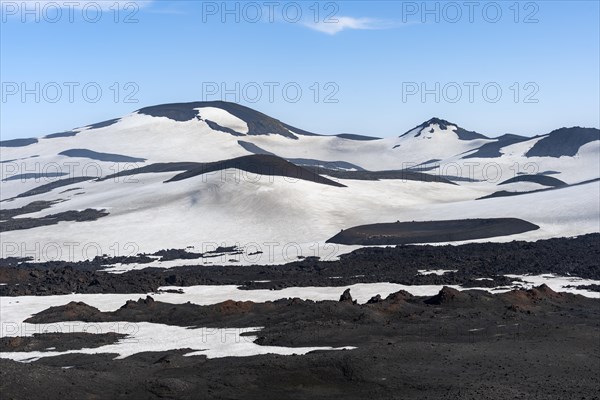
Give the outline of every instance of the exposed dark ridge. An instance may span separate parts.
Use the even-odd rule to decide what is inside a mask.
[[[537,175],[557,175],[562,173],[558,171],[549,170],[547,171],[538,172]],[[524,172],[519,172],[516,174],[521,175],[525,175],[528,173]]]
[[[250,152],[254,154],[273,155],[273,156],[276,154],[267,151],[258,146],[253,143],[240,140],[238,140],[238,144],[244,148],[245,150]]]
[[[98,181],[102,181],[110,179],[147,173],[157,173],[170,172],[185,171],[202,166],[202,163],[194,162],[170,162],[168,163],[156,163],[137,168],[127,169],[98,179]]]
[[[279,157],[267,155],[250,155],[232,159],[202,164],[202,165],[177,175],[165,182],[170,182],[177,181],[212,172],[230,168],[242,170],[255,174],[270,176],[282,176],[309,181],[322,184],[339,187],[344,187],[346,186],[333,181],[306,169],[293,164]]]
[[[69,174],[65,172],[47,172],[45,173],[25,173],[11,176],[4,179],[2,181],[24,180],[31,179],[54,178],[67,175]]]
[[[7,163],[22,160],[28,159],[35,158],[39,157],[39,155],[32,155],[34,156],[25,157],[14,159],[4,160],[0,161],[0,164],[5,163]]]
[[[138,113],[149,115],[156,117],[166,117],[178,121],[188,121],[196,117],[198,113],[194,108],[213,107],[222,109],[242,120],[248,125],[248,135],[255,135],[278,134],[293,139],[297,139],[281,122],[264,114],[247,107],[234,103],[219,101],[207,101],[204,102],[176,103],[146,107],[138,110]]]
[[[464,140],[466,141],[470,140],[483,139],[489,139],[488,137],[482,134],[480,134],[474,131],[469,131],[464,129],[458,126],[455,132],[460,140]]]
[[[364,141],[380,140],[383,138],[378,137],[374,137],[355,134],[345,133],[341,133],[343,134],[338,134],[334,136],[341,138],[351,140]]]
[[[313,159],[299,158],[290,158],[286,160],[298,166],[305,167],[321,167],[329,169],[342,170],[349,170],[354,169],[358,171],[364,171],[363,167],[344,161],[326,161]]]
[[[483,196],[475,200],[482,200],[494,198],[505,197],[535,193],[537,192],[549,190],[550,189],[542,189],[538,190],[522,192],[512,192],[504,190],[495,192],[489,195]]]
[[[118,122],[122,118],[116,118],[112,119],[88,125],[83,126],[86,127],[90,129],[97,129],[110,126]]]
[[[600,140],[600,130],[595,128],[571,127],[573,128],[561,128],[553,131],[538,141],[525,155],[527,157],[550,157],[573,156],[577,154],[581,146],[593,141]]]
[[[440,174],[436,175],[452,182],[479,182],[482,180],[479,180],[467,177],[459,176],[448,175],[444,175]],[[408,168],[408,170],[421,173],[424,173],[438,169],[439,169],[440,165],[436,165],[426,166],[422,164],[419,166]],[[434,175],[426,174],[432,176]]]
[[[441,177],[446,179],[452,182],[480,182],[483,180],[480,180],[472,178],[460,176],[446,175],[440,175]]]
[[[27,205],[17,208],[10,208],[8,209],[4,208],[0,208],[0,220],[7,220],[17,216],[32,213],[38,212],[48,208],[55,204],[60,202],[60,200],[56,200],[52,201],[35,201],[27,204]]]
[[[38,142],[38,139],[34,138],[22,138],[20,139],[0,140],[0,147],[24,147]]]
[[[157,117],[166,117],[176,121],[185,122],[193,119],[198,116],[198,112],[194,108],[213,107],[222,109],[242,120],[248,125],[248,131],[247,135],[261,135],[276,134],[293,139],[297,139],[296,134],[307,136],[325,136],[294,127],[253,109],[236,103],[221,101],[207,101],[203,102],[175,103],[151,106],[143,108],[137,111],[138,113]],[[374,140],[379,138],[372,138],[363,135],[343,134],[333,136],[354,140]]]
[[[398,179],[428,182],[438,182],[456,185],[453,181],[469,180],[467,178],[440,176],[432,175],[406,170],[372,171],[363,170],[362,168],[356,171],[350,171],[343,169],[332,169],[319,166],[302,166],[302,168],[315,174],[322,175],[326,175],[341,179],[371,180],[390,179]],[[166,172],[187,171],[201,169],[206,164],[194,162],[176,162],[172,163],[158,163],[152,164],[138,168],[129,169],[103,177],[98,181],[146,173],[159,173]],[[331,162],[323,162],[324,165],[335,164]],[[292,160],[286,160],[293,164]],[[208,164],[218,164],[218,162]]]
[[[232,129],[225,127],[224,127],[213,121],[206,119],[203,120],[211,129],[224,132],[231,134],[235,136],[245,136],[245,135]]]
[[[181,122],[189,121],[197,117],[198,113],[194,108],[203,107],[202,102],[198,102],[196,103],[176,103],[150,106],[137,110],[137,114],[143,114],[155,117],[162,117]]]
[[[77,135],[78,132],[79,134],[79,131],[67,131],[63,132],[60,132],[51,134],[44,136],[44,138],[49,139],[54,138],[71,137]]]
[[[429,166],[421,164],[421,165],[414,167],[407,168],[414,171],[422,172],[425,172],[437,169],[440,167],[440,164],[430,164]]]
[[[286,160],[298,166],[307,167],[320,167],[328,169],[343,169],[341,170],[354,169],[362,171],[365,169],[357,165],[344,161],[325,161],[313,159],[299,158],[289,158]],[[252,143],[238,140],[238,143],[246,150],[254,154],[269,155],[276,156],[275,154],[267,151]]]
[[[440,129],[445,130],[446,130],[449,125],[457,126],[459,126],[455,124],[445,120],[435,117],[434,117],[429,120],[425,122],[420,126],[425,127],[426,127],[430,125],[435,124],[439,125]]]
[[[542,175],[521,175],[505,180],[497,185],[501,185],[508,184],[518,182],[531,182],[546,186],[556,187],[568,185],[564,181],[550,176]]]
[[[147,160],[145,158],[141,158],[133,157],[117,154],[96,152],[88,149],[69,149],[58,154],[70,157],[87,158],[100,161],[111,162],[130,162],[134,163],[139,162],[144,162]]]
[[[539,229],[539,226],[517,218],[491,218],[487,219],[472,219],[437,221],[382,223],[358,226],[343,230],[326,242],[349,245],[395,245],[421,243],[449,242],[469,240],[511,235]]]
[[[0,228],[3,232],[17,230],[24,230],[44,226],[57,224],[62,221],[86,222],[93,221],[110,214],[104,210],[86,209],[81,211],[72,210],[37,218],[22,217],[14,219],[12,218],[0,221]]]
[[[48,192],[56,188],[62,187],[81,182],[95,179],[97,177],[83,176],[81,177],[74,177],[63,179],[58,180],[39,186],[33,189],[27,191],[16,196],[15,198],[20,198],[32,196]]]
[[[433,124],[437,124],[443,130],[447,130],[449,126],[456,126],[456,130],[454,131],[460,140],[466,140],[464,141],[479,139],[490,139],[486,136],[473,131],[469,131],[462,128],[455,124],[439,118],[434,117],[429,120],[409,130],[400,136],[401,137],[405,136],[409,133],[415,129],[419,128],[423,129]],[[414,136],[418,136],[422,133],[420,131]]]
[[[425,304],[436,305],[441,305],[453,303],[458,302],[463,302],[469,299],[469,295],[467,293],[463,293],[456,289],[444,286],[437,294],[430,298],[424,301]]]
[[[441,161],[443,161],[440,159],[431,159],[416,165],[413,167],[410,168],[415,168],[426,165],[431,164],[437,164]]]
[[[510,134],[504,134],[506,135],[499,136],[495,142],[487,143],[478,148],[476,151],[470,154],[463,157],[463,159],[472,158],[494,158],[499,157],[502,155],[500,151],[501,148],[517,143],[525,141],[531,138]]]
[[[35,333],[31,336],[19,337],[4,337],[0,338],[0,352],[17,352],[44,351],[51,347],[56,351],[79,350],[85,348],[93,348],[105,345],[117,343],[119,339],[124,339],[128,335],[111,332],[105,333],[69,333],[63,332],[51,333],[46,332],[42,333]]]
[[[530,191],[520,192],[499,191],[476,199],[477,200],[481,200],[500,197],[505,197],[512,196],[529,194],[548,191],[553,190],[558,190],[574,186],[577,186],[586,184],[600,181],[600,178],[596,178],[594,179],[588,180],[573,184],[568,184],[564,186],[553,187],[540,189]]]
[[[340,179],[369,180],[378,180],[393,179],[428,182],[436,182],[457,185],[450,180],[443,177],[416,172],[408,170],[368,171],[364,170],[355,171],[337,170],[318,167],[304,167],[315,173],[334,177]]]
[[[379,140],[382,138],[355,134],[346,133],[331,135],[323,135],[314,133],[294,127],[285,123],[281,122],[282,126],[296,134],[304,136],[309,136],[332,137],[336,137],[349,140],[364,141]]]

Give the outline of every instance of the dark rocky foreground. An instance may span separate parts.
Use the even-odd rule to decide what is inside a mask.
[[[196,259],[210,255],[176,250],[167,250],[155,253],[164,260],[181,259],[181,267],[168,269],[150,268],[118,274],[107,273],[100,271],[114,263],[148,263],[154,260],[144,255],[133,257],[99,257],[90,261],[74,263],[60,262],[32,263],[25,259],[9,258],[0,260],[0,287],[0,296],[68,294],[73,293],[147,293],[156,291],[162,286],[223,285],[241,285],[246,289],[278,289],[294,286],[342,286],[358,283],[389,282],[413,285],[421,284],[460,285],[467,287],[494,287],[508,285],[515,279],[506,278],[504,274],[539,274],[546,273],[600,280],[600,234],[591,234],[573,238],[559,238],[534,242],[484,243],[455,246],[402,246],[383,248],[363,248],[343,256],[337,261],[322,261],[313,257],[278,266],[222,266],[212,265],[186,266],[186,258]],[[426,269],[458,270],[442,275],[420,275],[417,271]],[[237,252],[236,248],[219,249],[232,255]],[[476,280],[487,277],[491,280]],[[598,291],[597,287],[587,288]]]
[[[79,293],[149,293],[164,285],[231,284],[245,285],[246,289],[298,286],[339,286],[340,301],[313,302],[294,298],[262,303],[229,301],[209,306],[163,303],[148,297],[128,302],[115,312],[102,312],[83,303],[71,303],[47,309],[29,318],[28,323],[50,324],[61,321],[153,323],[214,328],[265,327],[256,334],[256,344],[292,347],[313,346],[356,346],[354,350],[312,352],[303,356],[267,355],[208,359],[204,356],[184,356],[190,349],[139,353],[123,359],[114,359],[116,354],[71,354],[42,358],[29,364],[0,359],[0,398],[5,399],[124,398],[289,399],[597,399],[600,386],[597,370],[600,363],[600,300],[564,293],[556,293],[546,286],[494,295],[478,290],[459,292],[446,287],[433,297],[417,297],[401,291],[382,298],[376,295],[365,305],[356,304],[343,286],[354,283],[388,281],[409,284],[460,284],[464,286],[498,286],[512,283],[504,274],[550,273],[600,279],[600,234],[531,242],[489,243],[454,246],[404,246],[361,249],[342,257],[339,261],[322,261],[311,257],[281,266],[184,266],[166,270],[151,268],[117,275],[100,271],[113,263],[151,263],[149,255],[110,258],[104,257],[81,263],[52,262],[40,264],[17,258],[0,260],[0,293],[4,296]],[[121,340],[123,334],[41,333],[27,338],[1,338],[0,352],[57,350],[62,351],[99,347]],[[210,256],[170,249],[152,255],[166,259],[200,258]],[[459,270],[442,275],[418,275],[420,269]],[[238,249],[225,248],[218,251],[233,254]],[[476,281],[483,276],[493,280]]]
[[[270,355],[208,359],[203,356],[185,357],[186,349],[156,353],[141,353],[119,360],[108,354],[85,355],[75,354],[43,358],[28,365],[0,359],[0,391],[3,399],[56,398],[141,398],[324,399],[590,399],[598,398],[600,379],[596,373],[600,357],[600,301],[569,294],[557,293],[543,286],[537,288],[493,295],[479,291],[459,292],[446,288],[434,297],[415,297],[401,291],[383,299],[375,297],[366,305],[355,304],[347,291],[338,301],[317,302],[288,299],[265,303],[226,302],[210,306],[164,304],[148,298],[129,302],[116,312],[104,313],[82,303],[74,303],[46,310],[33,317],[30,322],[45,322],[72,320],[97,321],[149,321],[185,326],[246,326],[250,323],[264,325],[257,342],[261,344],[292,346],[322,345],[357,346],[355,350],[313,352],[303,356]],[[55,343],[56,335],[41,334],[34,338],[37,348]],[[65,338],[63,347],[80,348],[84,336]],[[33,345],[25,340],[10,347],[2,341],[2,350],[21,350]],[[89,348],[114,338],[104,337],[89,343]]]

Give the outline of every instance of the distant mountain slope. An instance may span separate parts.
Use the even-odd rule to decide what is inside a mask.
[[[453,132],[459,140],[463,140],[490,139],[486,136],[473,131],[469,131],[462,128],[455,124],[439,118],[435,117],[419,125],[400,136],[400,137],[409,136],[418,137],[422,135],[425,131],[429,131],[429,133],[433,133],[431,131],[436,124],[440,131],[450,131],[447,133]]]
[[[344,185],[321,176],[316,173],[295,165],[276,156],[270,155],[250,155],[227,160],[204,164],[196,166],[174,176],[166,182],[173,182],[191,178],[196,176],[233,168],[251,173],[260,176],[280,176],[339,187],[345,187]],[[254,178],[251,175],[250,179]]]
[[[572,127],[574,128],[561,128],[544,135],[526,154],[527,157],[550,157],[575,156],[583,145],[591,142],[600,140],[600,129],[590,128]]]
[[[124,116],[36,138],[2,141],[0,157],[0,197],[3,215],[9,215],[8,230],[0,232],[1,241],[16,246],[0,248],[2,257],[20,249],[43,249],[47,243],[57,243],[64,256],[73,253],[60,243],[84,242],[97,244],[103,253],[112,253],[111,245],[134,243],[140,252],[152,253],[168,248],[177,249],[214,243],[222,247],[235,246],[269,258],[254,262],[276,263],[286,261],[290,248],[315,256],[333,256],[348,249],[342,245],[324,248],[325,241],[347,228],[397,221],[403,222],[501,218],[520,218],[541,228],[516,234],[509,239],[536,239],[596,232],[600,223],[600,194],[598,189],[600,150],[597,128],[566,128],[530,138],[508,134],[494,139],[435,117],[398,136],[380,139],[344,133],[336,136],[320,135],[294,127],[248,107],[226,102],[194,102],[150,106]],[[265,244],[277,243],[281,246],[275,255]],[[250,250],[251,244],[259,244],[261,253]],[[452,240],[467,239],[471,236],[449,236]],[[502,241],[510,238],[499,236],[492,240]],[[79,250],[77,258],[88,257]]]
[[[176,103],[153,106],[143,108],[137,111],[138,113],[158,117],[165,117],[173,120],[182,122],[192,120],[198,116],[197,108],[205,108],[209,107],[221,109],[246,122],[248,126],[248,130],[247,135],[267,135],[274,134],[279,135],[293,139],[297,139],[297,135],[314,136],[322,136],[286,124],[276,119],[257,111],[239,104],[221,101],[206,101],[204,102]],[[352,140],[377,140],[377,138],[359,135],[347,134],[340,134],[339,137]]]
[[[521,136],[509,134],[505,134],[496,138],[494,142],[487,143],[478,148],[476,151],[465,156],[462,158],[494,158],[502,156],[501,150],[503,147],[528,140],[529,138]]]

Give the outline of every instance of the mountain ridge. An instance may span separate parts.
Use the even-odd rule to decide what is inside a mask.
[[[279,135],[292,139],[298,139],[298,136],[334,137],[350,140],[365,141],[381,140],[381,137],[350,133],[344,133],[329,135],[319,134],[295,127],[255,109],[236,103],[224,101],[192,101],[194,102],[167,103],[143,107],[131,112],[156,117],[165,117],[178,122],[185,122],[197,119],[206,121],[214,129],[234,134],[231,129],[219,125],[218,121],[202,118],[197,108],[213,107],[226,111],[246,122],[249,126],[247,135],[256,136],[274,134]],[[449,130],[455,132],[460,140],[466,141],[479,139],[513,143],[542,137],[566,130],[577,131],[600,131],[596,128],[583,127],[579,126],[557,128],[548,133],[531,136],[508,134],[492,137],[462,128],[457,124],[436,116],[434,116],[400,135],[399,138],[405,137],[418,128],[424,129],[436,124],[442,132]],[[37,143],[41,139],[47,139],[71,137],[86,130],[105,128],[120,122],[125,117],[119,117],[79,127],[66,131],[48,134],[41,136],[0,140],[0,147],[22,147]],[[417,132],[416,137],[420,137],[420,132]],[[447,129],[455,126],[454,130]]]

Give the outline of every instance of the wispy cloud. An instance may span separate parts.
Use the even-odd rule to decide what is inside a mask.
[[[311,22],[305,23],[304,25],[309,28],[326,34],[333,35],[345,30],[365,30],[388,29],[394,25],[388,21],[369,18],[358,18],[343,16],[335,17],[335,21]]]

